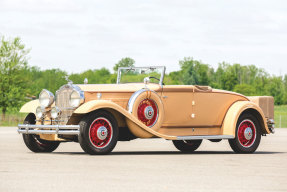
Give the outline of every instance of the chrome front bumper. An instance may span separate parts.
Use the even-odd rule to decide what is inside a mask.
[[[25,124],[19,124],[18,127],[18,133],[29,134],[52,134],[71,135],[79,135],[80,131],[80,126],[78,125],[43,125]]]
[[[270,132],[274,134],[275,132],[275,123],[273,119],[268,119],[267,124],[270,131]]]

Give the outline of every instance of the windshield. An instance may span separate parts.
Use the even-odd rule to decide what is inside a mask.
[[[146,77],[150,77],[150,83],[152,83],[163,84],[163,80],[165,71],[165,67],[161,67],[157,66],[158,67],[120,67],[118,70],[118,74],[117,83],[127,83],[144,82],[144,78]]]

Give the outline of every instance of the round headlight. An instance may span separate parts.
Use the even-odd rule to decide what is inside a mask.
[[[74,90],[70,95],[70,105],[73,107],[77,107],[84,102],[84,93],[82,91]]]
[[[60,110],[58,107],[53,107],[51,110],[51,116],[54,120],[55,119],[59,116],[61,111]]]
[[[39,101],[41,106],[45,108],[51,105],[54,101],[54,97],[53,93],[52,93],[49,91],[45,89],[43,89],[40,94],[39,97]]]
[[[36,114],[37,118],[41,119],[42,118],[44,117],[45,113],[45,109],[43,107],[39,106],[36,108]]]

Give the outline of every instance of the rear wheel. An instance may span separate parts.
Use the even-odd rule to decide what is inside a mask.
[[[79,142],[83,150],[87,153],[92,155],[101,154],[107,154],[113,150],[118,140],[119,132],[118,128],[117,123],[113,115],[106,111],[102,110],[89,114],[82,119],[80,123],[80,129]]]
[[[49,141],[41,139],[39,135],[29,134],[23,134],[23,139],[26,146],[33,152],[39,153],[42,152],[52,152],[57,149],[60,143],[61,142],[53,141]],[[26,118],[25,117],[24,124],[33,124],[37,123],[35,121],[36,118],[34,114],[30,113]]]
[[[197,149],[198,149],[202,142],[202,140],[173,140],[173,143],[175,147],[179,150],[183,152],[188,153],[195,151]]]
[[[258,147],[260,143],[261,137],[260,125],[256,117],[255,117],[251,114],[244,114],[239,117],[236,128],[235,137],[234,139],[229,139],[229,143],[234,152],[239,153],[251,153],[255,152]]]

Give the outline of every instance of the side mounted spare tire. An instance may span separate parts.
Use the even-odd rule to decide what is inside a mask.
[[[136,117],[144,124],[151,129],[155,131],[157,131],[161,126],[163,121],[164,115],[164,109],[163,104],[160,97],[155,91],[147,89],[143,89],[136,91],[131,97],[128,103],[128,111]],[[142,138],[146,138],[153,137],[153,135],[146,131],[141,128],[127,118],[127,123],[130,130],[135,136]]]

